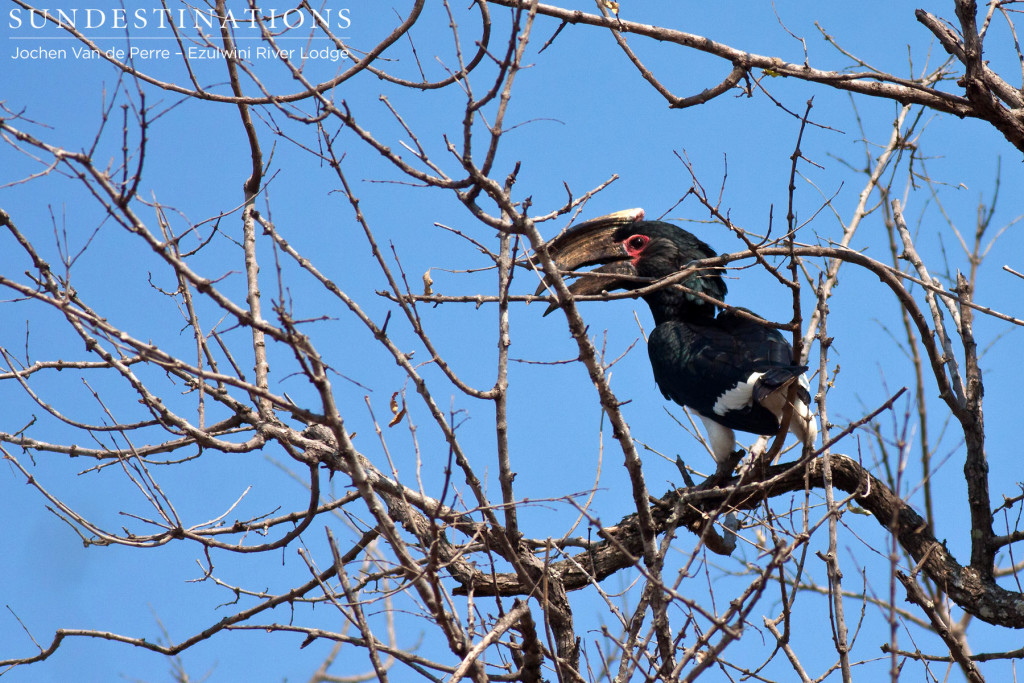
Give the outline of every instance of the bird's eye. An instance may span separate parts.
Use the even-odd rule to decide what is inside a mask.
[[[636,234],[629,237],[625,242],[625,246],[628,254],[636,256],[645,249],[650,239],[648,236]]]

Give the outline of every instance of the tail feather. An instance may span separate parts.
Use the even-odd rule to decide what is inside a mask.
[[[788,388],[794,380],[801,380],[798,389],[797,398],[805,403],[811,402],[806,380],[803,375],[808,370],[808,366],[776,366],[765,371],[757,381],[754,388],[753,395],[754,399],[760,403],[776,392]]]
[[[753,396],[756,401],[776,415],[781,421],[785,405],[786,396],[790,386],[797,381],[796,394],[789,426],[789,431],[807,445],[813,447],[818,433],[817,421],[809,407],[811,402],[808,382],[804,374],[809,369],[805,366],[783,366],[770,368],[758,379],[754,387]]]

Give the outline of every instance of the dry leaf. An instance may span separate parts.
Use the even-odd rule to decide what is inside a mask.
[[[397,398],[400,392],[393,392],[390,402],[390,409],[394,416],[387,426],[392,427],[402,420],[406,413],[405,403],[403,399],[401,410],[399,407]]]

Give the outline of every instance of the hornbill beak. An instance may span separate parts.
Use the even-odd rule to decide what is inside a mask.
[[[621,211],[587,221],[565,231],[549,242],[547,248],[556,266],[562,271],[574,271],[581,267],[604,264],[579,278],[568,288],[575,295],[590,295],[622,288],[629,288],[636,285],[638,274],[624,246],[613,240],[612,235],[620,228],[642,220],[644,216],[644,210],[639,208]],[[559,304],[553,303],[545,310],[545,316],[557,308]],[[535,293],[540,296],[547,284],[541,284]]]

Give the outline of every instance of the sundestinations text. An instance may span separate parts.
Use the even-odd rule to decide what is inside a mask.
[[[220,15],[216,11],[190,8],[169,9],[160,7],[128,9],[123,8],[81,8],[49,10],[11,8],[8,14],[8,28],[13,29],[41,29],[51,22],[78,29],[142,29],[148,27],[186,29],[219,28],[264,28],[272,30],[301,28],[305,25],[347,30],[352,24],[349,8],[328,8],[318,11],[310,9],[308,13],[294,7],[280,13],[275,10],[242,9],[238,11],[227,9]]]

